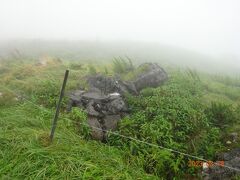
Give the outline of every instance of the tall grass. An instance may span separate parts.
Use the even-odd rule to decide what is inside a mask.
[[[131,59],[128,57],[125,59],[121,57],[117,58],[114,58],[113,63],[113,70],[115,73],[119,73],[120,74],[129,72],[134,70],[134,67]]]

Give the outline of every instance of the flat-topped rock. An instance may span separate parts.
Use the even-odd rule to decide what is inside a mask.
[[[86,92],[82,94],[81,97],[87,99],[91,100],[90,99],[102,101],[100,100],[107,100],[108,98],[109,97],[98,92]]]

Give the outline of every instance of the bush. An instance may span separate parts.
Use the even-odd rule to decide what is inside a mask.
[[[9,72],[11,70],[7,67],[2,67],[0,63],[0,75],[4,74]]]
[[[212,102],[211,106],[210,107],[206,109],[206,113],[210,121],[213,125],[218,127],[222,129],[226,128],[227,126],[231,125],[239,119],[236,112],[235,113],[235,108],[231,105],[223,104],[225,103],[220,103]]]
[[[116,74],[117,73],[121,74],[129,72],[134,70],[134,67],[132,62],[130,58],[126,58],[128,59],[126,60],[120,57],[119,58],[115,58],[113,61],[113,70]]]
[[[0,90],[0,106],[8,106],[14,104],[17,100],[15,95],[9,92],[3,91]]]
[[[57,102],[59,97],[60,92],[61,84],[59,81],[53,80],[47,79],[49,80],[45,80],[41,81],[41,84],[36,91],[33,91],[33,95],[38,102],[39,103],[47,107],[56,107]],[[66,98],[64,98],[63,103],[64,106],[66,106]]]
[[[85,112],[78,108],[73,108],[71,113],[70,115],[70,119],[73,121],[75,129],[77,132],[78,133],[84,137],[84,138],[89,139],[91,137],[91,133],[90,128],[87,124],[87,114]]]
[[[36,73],[37,70],[35,69],[34,68],[32,65],[26,65],[21,68],[19,69],[16,69],[13,73],[14,78],[21,80],[32,76],[32,75]]]
[[[176,79],[172,79],[163,86],[155,89],[146,89],[141,92],[140,97],[128,96],[128,103],[132,110],[131,116],[123,119],[119,125],[119,133],[128,136],[157,145],[206,158],[212,158],[215,153],[219,150],[221,144],[219,134],[219,129],[217,128],[212,129],[209,123],[209,121],[204,111],[205,107],[201,103],[200,99],[201,95],[201,83],[196,84],[189,80],[183,79],[182,82],[179,74]],[[184,173],[192,173],[192,170],[187,167],[188,158],[183,159],[177,154],[169,153],[160,155],[162,150],[144,146],[136,143],[132,146],[132,141],[121,140],[114,135],[108,139],[111,145],[122,146],[128,148],[133,155],[141,159],[143,158],[145,171],[166,178],[171,178],[175,176],[180,177]]]
[[[153,96],[154,94],[154,89],[152,88],[146,88],[144,89],[140,92],[143,97]]]
[[[83,68],[83,64],[79,63],[72,63],[69,65],[70,69],[75,70],[82,70]]]
[[[97,74],[97,70],[96,69],[93,65],[89,65],[88,68],[90,76],[91,75],[96,75]]]

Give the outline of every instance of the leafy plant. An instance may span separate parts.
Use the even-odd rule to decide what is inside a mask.
[[[170,81],[163,86],[155,89],[146,89],[141,92],[139,96],[128,96],[128,103],[132,110],[131,116],[123,119],[120,123],[119,128],[119,133],[128,136],[157,145],[161,147],[169,148],[190,154],[195,154],[198,156],[208,158],[212,158],[216,152],[220,149],[221,145],[218,128],[212,129],[209,121],[204,111],[205,107],[201,103],[200,99],[201,95],[201,83],[196,84],[190,79],[183,78],[183,74],[179,73],[178,75],[173,77]],[[120,140],[114,136],[109,139],[109,144],[114,145],[128,147],[133,154],[134,155],[144,159],[144,168],[146,172],[155,174],[161,177],[172,178],[175,176],[181,177],[184,173],[192,173],[192,170],[187,167],[188,158],[183,159],[170,153],[161,153],[161,150],[148,148],[138,144],[132,145],[132,143]]]
[[[206,109],[206,113],[211,123],[212,121],[213,125],[218,127],[222,129],[226,128],[227,126],[231,125],[239,119],[234,109],[235,109],[232,105],[228,105],[223,103],[220,103],[212,102],[211,107],[210,107]]]
[[[38,102],[43,105],[47,107],[56,107],[57,101],[59,97],[61,85],[60,81],[53,80],[47,79],[49,80],[44,80],[41,82],[41,86],[38,87],[38,89],[33,91],[33,95]],[[66,106],[66,98],[64,98],[63,102],[63,106]]]
[[[13,104],[17,102],[17,96],[16,98],[15,94],[11,93],[12,92],[2,91],[0,89],[0,106],[8,106]]]
[[[96,75],[97,73],[97,72],[96,68],[92,65],[90,65],[92,64],[88,65],[88,70],[90,75]]]
[[[74,124],[74,125],[76,128],[77,132],[83,136],[84,138],[88,139],[90,138],[90,134],[91,134],[90,128],[87,124],[87,114],[85,112],[78,108],[73,108],[70,115],[70,119],[73,120]]]

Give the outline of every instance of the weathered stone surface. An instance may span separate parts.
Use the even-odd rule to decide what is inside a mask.
[[[92,116],[99,117],[100,116],[100,112],[96,111],[94,106],[95,104],[96,103],[92,100],[89,100],[91,101],[87,104],[86,109],[87,113]]]
[[[77,90],[73,92],[69,95],[69,101],[67,109],[69,111],[71,111],[71,108],[74,107],[82,107],[83,105],[82,106],[81,95],[85,92],[81,90]]]
[[[96,117],[90,116],[88,118],[88,123],[91,129],[91,135],[93,139],[97,140],[102,141],[104,137],[104,135],[101,125]]]
[[[101,91],[103,95],[104,94],[107,94],[115,92],[118,92],[118,84],[117,80],[116,80],[113,78],[98,74],[98,75],[88,77],[87,82],[89,86],[89,89],[91,89],[95,88]]]
[[[102,117],[102,115],[113,114],[117,114],[122,112],[126,112],[128,110],[127,106],[122,97],[119,93],[112,93],[108,95],[105,95],[98,92],[84,92],[79,95],[75,93],[71,93],[75,95],[70,96],[70,101],[69,108],[70,110],[72,106],[74,107],[78,107],[86,109],[87,113],[90,115],[98,117]]]
[[[103,124],[104,130],[115,130],[117,129],[117,125],[121,118],[121,116],[119,115],[107,115],[103,120]]]
[[[135,79],[134,84],[135,86],[137,91],[139,91],[145,88],[150,87],[156,87],[160,85],[168,79],[168,76],[164,69],[159,66],[158,64],[154,63],[146,63],[141,65],[140,64],[139,68],[143,68],[143,66],[145,70],[137,76],[136,81]]]
[[[108,103],[106,104],[108,112],[108,114],[118,114],[120,112],[126,112],[128,110],[125,103],[122,98],[118,98],[114,99]]]
[[[117,92],[123,95],[124,93],[128,93],[137,94],[137,92],[135,88],[135,85],[131,82],[125,82],[117,78],[109,77],[107,77],[103,75],[97,74],[99,75],[88,77],[87,82],[89,85],[89,91],[97,92],[101,92],[101,94],[108,94]]]

